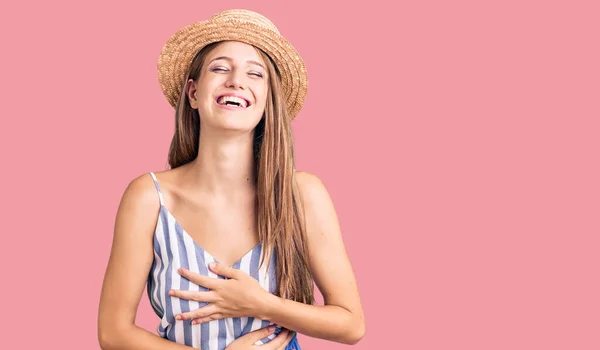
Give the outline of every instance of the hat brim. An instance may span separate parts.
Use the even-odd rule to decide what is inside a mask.
[[[188,25],[176,32],[167,42],[161,52],[158,62],[158,79],[163,92],[171,106],[175,107],[179,98],[189,66],[199,50],[211,43],[222,41],[240,41],[257,47],[265,52],[274,62],[281,75],[282,88],[290,118],[294,119],[302,107],[307,94],[308,79],[305,64],[296,49],[283,37],[256,24],[234,20],[223,22],[216,22],[209,20]]]

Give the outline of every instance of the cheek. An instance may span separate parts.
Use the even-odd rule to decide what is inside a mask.
[[[266,104],[266,100],[268,96],[268,87],[266,86],[261,86],[256,90],[257,94],[256,96],[259,103],[263,108]]]
[[[208,112],[211,108],[212,101],[209,97],[203,96],[197,101],[198,105],[198,110],[202,115],[202,112]]]

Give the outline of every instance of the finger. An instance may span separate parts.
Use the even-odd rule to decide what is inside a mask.
[[[294,335],[294,332],[290,331],[289,330],[287,337],[286,337],[284,342],[283,343],[277,350],[284,350],[286,349],[288,345],[291,341]],[[298,350],[296,349],[290,349],[293,350]]]
[[[211,262],[209,265],[209,269],[214,273],[221,276],[228,278],[231,278],[238,279],[238,274],[239,270],[215,262]]]
[[[192,324],[194,325],[208,322],[221,319],[224,318],[224,315],[220,313],[215,313],[207,317],[194,319],[192,320]]]
[[[282,331],[273,339],[266,344],[260,346],[260,350],[279,350],[282,345],[285,347],[289,341],[288,342],[288,337],[291,332],[290,331],[286,329],[282,329]]]
[[[205,276],[199,274],[183,268],[179,268],[178,273],[183,277],[187,279],[197,285],[202,286],[208,289],[215,289],[219,286],[222,281],[216,278]]]
[[[219,313],[219,308],[214,304],[209,304],[192,311],[178,314],[175,316],[177,320],[182,320],[201,319],[209,317],[215,314]]]
[[[216,294],[212,291],[202,292],[197,291],[193,291],[175,290],[173,289],[169,291],[169,295],[175,297],[192,301],[211,303],[212,302],[216,302],[217,298]]]
[[[253,345],[258,341],[262,339],[267,337],[273,333],[275,329],[275,326],[271,325],[271,326],[263,328],[250,332],[246,334],[240,338],[238,339],[244,339],[245,342],[246,340],[248,345]]]

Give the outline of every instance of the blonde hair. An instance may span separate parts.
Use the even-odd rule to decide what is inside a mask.
[[[309,267],[305,225],[301,199],[294,178],[294,150],[291,123],[282,91],[280,76],[276,66],[267,54],[256,48],[266,64],[269,80],[268,96],[263,116],[254,131],[254,160],[256,176],[256,201],[258,234],[265,250],[261,264],[273,253],[277,262],[276,266],[277,286],[276,295],[303,303],[312,304],[314,300],[313,280]],[[192,161],[197,157],[200,137],[200,117],[198,111],[191,106],[183,85],[176,107],[175,128],[169,152],[168,161],[171,168],[176,168]],[[185,81],[199,79],[207,54],[219,44],[213,43],[205,47],[193,58]]]

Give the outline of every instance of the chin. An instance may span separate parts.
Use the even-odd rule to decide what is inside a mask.
[[[240,118],[240,115],[231,115],[223,118],[219,118],[219,120],[213,120],[212,127],[217,130],[238,131],[242,133],[252,131],[256,127],[260,120],[259,118],[254,118],[248,117]]]

